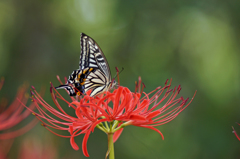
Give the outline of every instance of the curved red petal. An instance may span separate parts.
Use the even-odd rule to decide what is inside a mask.
[[[119,103],[121,95],[123,91],[123,87],[120,86],[118,89],[118,90],[115,96],[115,100],[113,101],[114,105],[113,106],[113,110],[112,115],[115,115],[119,107]]]
[[[144,120],[145,122],[146,118],[144,116],[140,115],[136,115],[132,114],[134,115],[130,115],[129,119],[132,120],[142,120],[140,121]]]
[[[114,133],[113,138],[113,142],[115,143],[117,141],[121,134],[123,130],[123,128],[122,128],[118,130]]]
[[[159,110],[152,112],[146,117],[152,119],[153,118],[160,114],[162,112]]]
[[[164,139],[164,137],[160,130],[157,129],[151,126],[143,126],[139,125],[141,126],[137,125],[135,126],[137,126],[146,128],[151,129],[157,132],[161,135],[162,139],[163,141]]]
[[[72,135],[70,139],[70,143],[74,150],[79,150],[79,148],[74,139],[74,135]]]
[[[73,132],[73,126],[69,126],[69,132],[72,136]]]
[[[91,129],[89,129],[85,135],[82,143],[82,149],[83,153],[86,157],[90,157],[89,156],[87,149],[87,141],[91,132]]]

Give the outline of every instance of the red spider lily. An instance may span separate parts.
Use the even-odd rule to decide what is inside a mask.
[[[36,136],[30,137],[28,136],[22,143],[20,147],[20,150],[18,155],[18,159],[53,159],[57,158],[57,148],[52,145],[50,140],[48,140],[48,144],[43,144],[44,141],[42,141],[37,137]]]
[[[78,145],[75,142],[73,138],[81,134],[85,134],[82,144],[82,149],[85,156],[89,156],[87,149],[87,141],[90,134],[96,127],[108,134],[113,134],[114,132],[113,140],[116,141],[122,132],[122,131],[125,126],[132,125],[151,129],[159,133],[162,137],[164,139],[163,135],[155,126],[163,125],[171,121],[191,103],[195,95],[195,93],[190,102],[187,103],[188,99],[182,98],[184,97],[176,98],[182,88],[180,86],[170,89],[171,83],[171,79],[168,85],[168,79],[166,82],[164,87],[158,87],[148,94],[142,91],[144,87],[140,88],[142,84],[140,76],[138,83],[136,81],[136,87],[135,92],[131,92],[127,87],[120,86],[112,92],[107,91],[95,97],[88,96],[92,93],[88,91],[82,98],[78,96],[75,98],[71,97],[72,101],[70,102],[63,98],[57,90],[52,86],[50,87],[52,98],[57,108],[54,108],[47,103],[42,98],[33,87],[32,96],[33,94],[33,100],[39,112],[34,112],[32,111],[48,130],[57,135],[63,137],[70,138],[70,143],[75,150],[79,149]],[[66,105],[74,109],[76,115],[72,116],[68,115],[59,104],[58,100],[65,101]],[[71,135],[67,136],[61,135],[51,129],[64,130],[68,131]],[[43,106],[48,111],[56,117],[53,117],[45,111],[39,106]],[[61,84],[62,83],[58,77]]]
[[[1,130],[0,136],[0,140],[2,140],[14,138],[21,135],[25,133],[35,126],[38,121],[38,120],[33,119],[30,123],[19,129],[18,130],[10,131],[10,128],[12,128],[18,124],[31,114],[30,113],[29,111],[23,111],[24,107],[21,106],[21,103],[27,104],[28,97],[26,94],[27,87],[28,86],[24,85],[20,87],[17,93],[16,98],[7,108],[5,108],[7,105],[7,101],[6,99],[2,99],[0,103],[0,109],[1,107],[0,114],[0,132]],[[0,82],[0,89],[1,89],[4,82],[4,81],[3,77]],[[31,104],[28,109],[33,110],[35,106],[33,105],[35,104]],[[21,102],[18,101],[20,100]]]
[[[239,141],[240,141],[240,138],[234,128],[234,126],[233,128],[232,126],[233,132]],[[240,124],[236,123],[239,125],[240,125]]]

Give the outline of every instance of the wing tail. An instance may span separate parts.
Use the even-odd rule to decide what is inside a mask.
[[[67,85],[61,85],[57,87],[54,88],[57,89],[65,89],[68,93],[70,96],[76,96],[76,92],[75,91],[71,86]]]

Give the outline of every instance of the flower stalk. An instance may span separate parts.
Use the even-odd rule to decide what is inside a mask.
[[[108,145],[109,159],[115,159],[114,152],[114,147],[113,134],[115,133],[108,133]]]

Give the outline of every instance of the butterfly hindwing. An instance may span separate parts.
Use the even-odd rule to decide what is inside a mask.
[[[94,71],[96,72],[91,72],[88,76],[85,83],[85,91],[87,91],[91,89],[92,91],[90,95],[91,96],[95,95],[93,94],[98,94],[107,90],[108,86],[107,84],[106,86],[106,80],[107,82],[106,76],[99,70]]]
[[[57,87],[54,88],[57,89],[65,89],[68,93],[70,96],[76,96],[76,93],[72,86],[66,85],[61,85]]]

